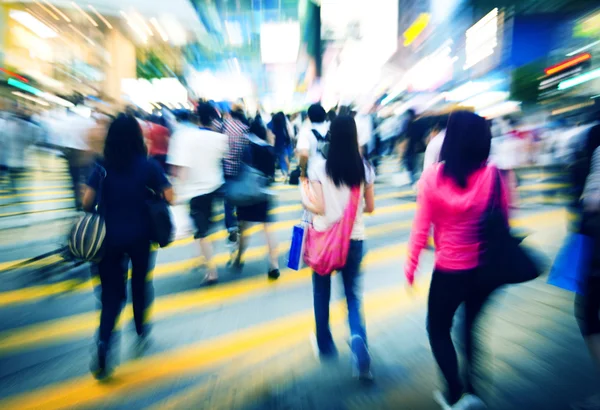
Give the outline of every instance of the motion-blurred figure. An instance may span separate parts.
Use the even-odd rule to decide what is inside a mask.
[[[239,271],[243,265],[243,255],[247,245],[248,238],[243,235],[245,231],[251,223],[258,223],[262,224],[263,230],[268,248],[269,254],[268,278],[272,279],[276,279],[280,276],[277,245],[275,236],[271,229],[270,224],[272,222],[269,212],[272,204],[269,200],[249,206],[241,206],[237,207],[237,216],[240,226],[239,249],[237,257],[233,262],[233,268]],[[245,163],[261,172],[272,181],[275,175],[275,153],[273,147],[267,143],[267,130],[260,122],[254,121],[250,127],[248,137],[249,144],[244,155],[244,163]]]
[[[217,114],[216,110],[207,103],[200,103],[197,108],[199,127],[180,127],[173,136],[168,156],[167,163],[173,167],[172,173],[176,176],[179,181],[178,200],[190,201],[190,215],[195,225],[196,231],[194,237],[199,240],[200,250],[205,260],[207,271],[204,278],[205,284],[215,284],[218,280],[217,266],[213,261],[213,246],[208,236],[211,225],[212,212],[214,203],[220,196],[220,190],[225,182],[223,174],[222,162],[228,151],[227,137],[223,134],[214,131],[211,126]]]
[[[413,283],[421,251],[426,247],[432,224],[435,241],[435,266],[429,292],[427,326],[432,352],[446,382],[446,393],[436,393],[436,399],[443,408],[464,408],[468,405],[482,402],[476,397],[472,382],[476,348],[474,344],[474,325],[492,290],[483,285],[481,279],[486,273],[480,263],[480,226],[483,214],[487,210],[490,198],[495,189],[498,173],[497,168],[487,165],[491,142],[490,130],[484,119],[470,112],[451,113],[441,153],[441,163],[432,166],[425,170],[419,183],[417,212],[411,234],[405,274],[409,284]],[[465,346],[467,362],[467,378],[464,383],[460,378],[456,351],[450,333],[455,313],[463,302],[465,306]],[[506,197],[506,188],[501,185],[500,200],[504,212],[508,219],[508,205]]]
[[[306,177],[309,168],[317,165],[325,160],[318,151],[318,138],[325,138],[329,130],[329,123],[326,121],[327,115],[323,107],[319,104],[312,104],[308,110],[308,116],[310,123],[310,127],[303,127],[299,133],[296,149],[302,176]]]
[[[75,199],[76,209],[82,209],[82,187],[87,177],[92,158],[87,138],[89,134],[89,130],[96,125],[92,118],[85,118],[69,111],[65,116],[55,123],[58,129],[53,131],[61,136],[63,150],[68,163],[68,167]]]
[[[26,155],[28,147],[34,143],[40,130],[38,127],[28,120],[22,113],[16,112],[13,113],[5,112],[0,120],[0,171],[5,174],[8,181],[8,188],[11,195],[16,195],[18,191],[19,180],[23,175],[26,169],[27,161]]]
[[[148,130],[146,137],[146,143],[148,147],[148,152],[149,156],[157,161],[162,166],[166,173],[167,171],[166,161],[168,150],[170,134],[169,130],[166,126],[166,121],[160,116],[152,115],[147,125]]]
[[[135,326],[140,348],[144,349],[148,342],[149,326],[145,321],[145,315],[152,298],[151,283],[146,279],[151,266],[151,249],[148,213],[146,208],[147,192],[148,188],[162,193],[168,202],[173,201],[173,191],[160,166],[154,160],[148,160],[141,129],[136,119],[128,115],[122,114],[111,124],[107,134],[104,152],[104,167],[96,166],[89,179],[82,202],[85,210],[91,212],[97,204],[106,225],[106,235],[104,243],[104,253],[98,267],[101,284],[101,300],[102,304],[96,354],[92,362],[91,370],[96,378],[101,379],[111,375],[112,365],[110,358],[112,333],[118,317],[126,299],[126,290],[129,259],[132,265],[131,278],[132,302]]]
[[[311,165],[308,175],[312,199],[308,199],[308,195],[302,195],[305,208],[314,214],[313,221],[314,230],[325,231],[342,218],[351,200],[351,189],[360,188],[357,212],[350,238],[350,245],[345,267],[340,271],[346,297],[350,330],[350,344],[353,356],[354,373],[358,378],[371,379],[371,362],[361,305],[360,270],[364,252],[365,228],[363,213],[371,213],[375,210],[374,193],[374,172],[360,154],[356,124],[351,116],[338,116],[331,125],[331,144],[327,160]],[[316,328],[316,340],[320,356],[324,359],[337,356],[337,351],[329,326],[329,311],[331,288],[331,274],[321,275],[313,272],[313,291]]]
[[[579,163],[572,167],[575,171],[574,180],[577,191],[581,193],[583,207],[580,208],[581,216],[579,231],[592,239],[593,243],[592,257],[587,279],[583,287],[583,293],[576,296],[575,307],[576,316],[582,334],[590,351],[592,357],[600,367],[600,125],[596,125],[589,131],[583,152],[581,152]],[[591,410],[600,408],[600,393],[584,402],[571,406],[577,410]]]
[[[431,130],[430,134],[430,138],[425,151],[424,161],[423,166],[423,170],[425,170],[439,161],[442,148],[445,137],[447,118],[446,116],[442,116],[437,119],[434,124]]]
[[[279,166],[285,178],[287,179],[289,174],[291,150],[291,139],[287,125],[287,120],[283,112],[279,112],[273,116],[273,117],[269,127],[275,136],[275,153],[278,160]]]
[[[248,144],[249,123],[241,106],[233,106],[231,111],[223,120],[222,132],[228,137],[228,149],[223,164],[225,183],[237,177],[240,172],[243,154]],[[235,207],[231,205],[227,200],[224,204],[225,224],[229,234],[228,239],[229,246],[236,246],[238,241],[239,231],[238,223],[235,214]]]

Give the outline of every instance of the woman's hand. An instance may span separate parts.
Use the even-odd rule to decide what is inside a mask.
[[[412,287],[414,286],[414,282],[415,276],[414,272],[410,272],[408,269],[408,267],[405,267],[405,275],[407,282],[410,287]]]

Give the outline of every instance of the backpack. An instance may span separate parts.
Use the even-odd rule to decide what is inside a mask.
[[[314,129],[313,129],[311,130],[317,140],[317,151],[323,158],[327,159],[329,149],[330,141],[330,135],[329,130],[325,136],[322,136],[319,132]]]

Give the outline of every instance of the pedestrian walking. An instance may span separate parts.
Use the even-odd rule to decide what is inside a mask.
[[[273,116],[271,123],[269,124],[271,130],[275,136],[275,145],[274,143],[275,152],[279,165],[281,171],[286,180],[288,179],[290,165],[291,145],[291,139],[287,125],[287,120],[283,112],[279,112]]]
[[[338,237],[332,238],[335,243],[328,246],[322,242],[311,243],[310,231],[307,238],[307,253],[305,257],[313,269],[313,290],[316,327],[316,341],[320,356],[326,358],[337,356],[337,350],[329,326],[329,311],[332,271],[327,269],[318,271],[316,266],[332,255],[326,255],[321,252],[347,250],[347,256],[336,269],[340,271],[346,296],[354,374],[360,378],[367,379],[371,378],[371,360],[369,352],[361,302],[361,265],[365,249],[364,244],[366,236],[363,214],[374,212],[374,172],[362,157],[359,149],[356,123],[351,116],[338,116],[331,125],[331,141],[327,160],[311,165],[309,170],[307,186],[311,194],[303,195],[304,207],[314,214],[312,224],[317,237],[320,233],[326,234],[341,225],[348,225],[348,237]],[[323,256],[323,261],[314,256],[317,252]]]
[[[274,233],[271,229],[271,224],[272,220],[269,213],[272,204],[270,199],[253,205],[237,207],[237,218],[240,226],[239,251],[236,258],[233,263],[233,267],[237,270],[241,270],[243,263],[243,255],[246,249],[248,239],[244,234],[251,223],[258,223],[262,225],[263,230],[268,248],[269,255],[268,278],[274,280],[280,277],[277,245]],[[272,181],[274,180],[275,170],[275,152],[272,146],[267,143],[267,129],[258,121],[254,121],[250,127],[248,137],[249,144],[246,149],[244,162],[261,173]]]
[[[421,252],[427,246],[431,225],[433,229],[435,244],[435,264],[429,292],[427,326],[432,352],[446,383],[445,393],[436,392],[435,398],[443,409],[461,409],[483,404],[476,394],[472,382],[476,353],[474,326],[484,305],[492,291],[481,278],[486,275],[481,261],[482,239],[481,235],[482,221],[492,195],[496,190],[498,171],[495,167],[488,164],[492,134],[484,119],[470,112],[460,111],[450,115],[441,152],[440,162],[427,168],[420,179],[417,200],[418,205],[409,243],[409,250],[405,273],[408,282],[412,285]],[[464,338],[467,362],[467,377],[464,382],[460,378],[456,351],[450,333],[455,313],[463,302],[465,306]],[[500,189],[500,202],[502,211],[508,218],[508,203],[506,197],[507,190],[502,183]]]
[[[186,126],[178,128],[172,139],[168,156],[167,162],[172,168],[171,172],[179,181],[177,194],[178,200],[189,201],[191,218],[194,223],[196,230],[194,238],[199,240],[200,250],[204,258],[207,270],[203,282],[209,285],[215,284],[218,280],[217,266],[213,263],[213,248],[209,235],[214,202],[220,198],[222,187],[225,183],[222,164],[228,149],[227,136],[213,130],[211,126],[217,115],[216,109],[207,103],[200,103],[197,108],[197,114],[199,123],[196,127]]]
[[[83,206],[85,210],[92,211],[96,205],[105,222],[106,232],[103,257],[97,266],[101,284],[101,311],[96,352],[91,368],[93,375],[99,379],[109,376],[112,370],[112,365],[109,360],[112,335],[115,324],[126,299],[126,287],[129,261],[132,265],[131,276],[132,302],[136,332],[138,336],[139,347],[147,345],[149,333],[149,325],[145,321],[146,311],[152,300],[152,286],[147,277],[151,267],[150,221],[146,206],[149,189],[163,194],[168,203],[173,200],[173,193],[170,185],[159,164],[147,158],[147,153],[140,127],[135,118],[122,113],[109,127],[105,143],[103,166],[96,166],[89,179],[83,198]]]
[[[249,123],[245,115],[242,107],[237,105],[232,107],[231,113],[225,115],[222,125],[222,131],[228,138],[228,149],[223,162],[225,181],[226,184],[237,178],[241,168],[242,157],[248,144],[248,140],[247,135],[249,131]],[[224,204],[225,224],[228,231],[228,245],[232,247],[238,244],[239,229],[235,211],[235,207],[225,200]]]
[[[319,150],[319,140],[326,139],[329,129],[329,122],[327,122],[327,114],[324,109],[320,104],[312,104],[308,110],[308,116],[310,124],[299,131],[296,149],[302,176],[306,177],[309,168],[317,165],[325,160]]]
[[[596,125],[589,131],[583,151],[573,168],[577,193],[582,192],[579,196],[582,200],[577,208],[580,214],[579,233],[589,237],[593,243],[592,248],[590,265],[587,270],[587,274],[583,283],[582,292],[575,297],[575,313],[582,334],[592,357],[596,364],[600,366],[600,125]],[[600,390],[597,395],[591,397],[585,401],[571,406],[576,410],[591,410],[600,408]]]

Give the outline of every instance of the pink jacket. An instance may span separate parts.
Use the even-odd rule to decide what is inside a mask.
[[[475,268],[479,265],[481,239],[480,232],[483,213],[487,208],[498,170],[492,166],[487,166],[476,171],[468,179],[466,189],[461,188],[451,179],[443,175],[443,164],[439,163],[425,170],[419,182],[417,202],[418,206],[412,229],[409,245],[408,258],[405,270],[406,277],[411,284],[418,265],[420,253],[427,245],[431,224],[434,229],[435,255],[435,267],[444,271],[460,271]],[[501,204],[508,216],[507,189],[502,183]]]

